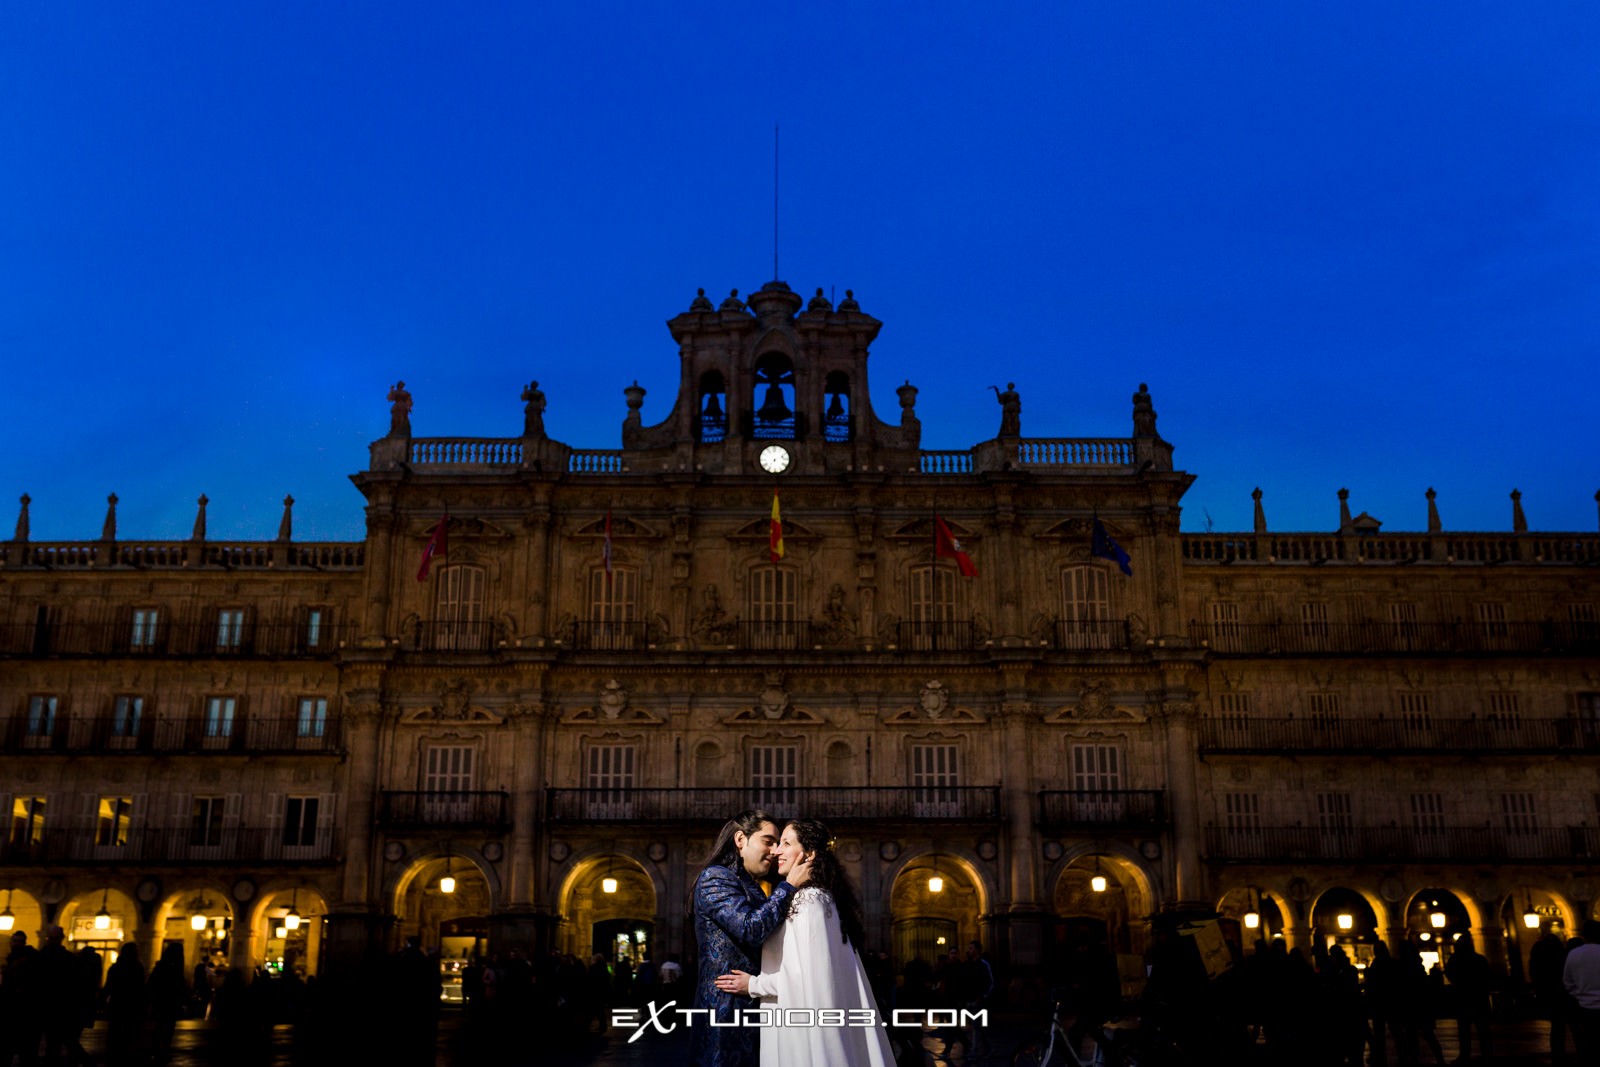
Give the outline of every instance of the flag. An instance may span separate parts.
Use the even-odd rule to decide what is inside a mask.
[[[607,585],[611,583],[613,579],[612,513],[609,507],[605,517],[604,529],[603,564]]]
[[[935,558],[951,558],[955,560],[961,575],[965,577],[975,577],[978,573],[977,568],[959,541],[953,534],[942,518],[935,513],[934,517],[935,529]]]
[[[1093,521],[1092,533],[1091,556],[1115,561],[1124,575],[1131,576],[1130,556],[1110,536],[1096,515]]]
[[[785,550],[784,546],[778,494],[775,489],[769,528],[769,554],[771,562],[776,564],[783,558]]]
[[[447,552],[447,528],[449,519],[447,509],[443,516],[434,526],[429,540],[424,550],[416,579],[420,582],[427,579],[431,565],[435,556],[444,556]]]

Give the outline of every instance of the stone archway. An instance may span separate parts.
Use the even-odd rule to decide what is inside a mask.
[[[308,977],[316,975],[321,967],[329,906],[327,898],[320,889],[309,885],[290,883],[264,887],[248,915],[250,965],[263,965],[276,973]]]
[[[38,944],[44,925],[44,909],[42,903],[30,892],[20,887],[6,886],[0,889],[4,895],[0,897],[0,943],[7,941],[14,932],[21,931],[27,935],[29,944]]]
[[[160,899],[153,916],[153,955],[158,959],[167,945],[179,945],[183,956],[185,977],[191,976],[197,964],[220,967],[224,972],[228,967],[248,965],[248,932],[239,922],[233,902],[225,888],[196,876],[192,882],[176,884]],[[145,959],[147,970],[157,959]]]
[[[934,956],[961,949],[970,940],[984,941],[981,920],[989,911],[989,888],[971,861],[959,854],[929,850],[907,857],[893,877],[890,890],[891,952],[898,967],[916,958],[932,964]]]
[[[557,936],[560,949],[586,961],[596,954],[604,956],[609,964],[625,957],[632,965],[649,952],[656,936],[659,890],[647,869],[632,857],[622,853],[598,853],[577,861],[563,880],[557,899],[562,921]]]

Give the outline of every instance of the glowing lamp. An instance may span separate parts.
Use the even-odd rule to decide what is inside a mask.
[[[1530,930],[1538,930],[1541,924],[1541,917],[1534,911],[1530,910],[1522,916],[1524,926]]]
[[[1444,928],[1447,922],[1447,916],[1441,911],[1433,911],[1429,917],[1430,925],[1435,929],[1440,929]]]
[[[111,915],[103,908],[94,916],[94,928],[101,931],[108,930],[111,925]]]
[[[8,931],[13,929],[15,924],[15,916],[10,909],[8,904],[6,909],[0,913],[0,931]]]
[[[928,890],[933,893],[941,893],[944,887],[944,880],[939,875],[933,875],[928,880]]]
[[[300,926],[302,921],[301,917],[295,909],[291,908],[285,918],[284,926],[290,931],[297,930]]]
[[[616,878],[608,876],[602,879],[601,886],[603,892],[607,894],[613,894],[617,892],[619,883]]]
[[[1432,935],[1427,932],[1423,932],[1418,935],[1420,941],[1426,942],[1432,940]]]
[[[274,937],[280,940],[286,938],[287,934],[286,928],[282,926],[275,927]]]
[[[453,875],[447,874],[440,879],[439,886],[441,893],[450,894],[455,891],[457,882]],[[614,883],[613,888],[607,891],[614,891]]]
[[[1349,913],[1339,913],[1336,919],[1338,929],[1342,931],[1349,931],[1353,929],[1353,916]]]
[[[197,932],[203,931],[207,928],[208,921],[205,915],[200,913],[196,913],[191,916],[190,923],[191,929]]]
[[[1096,893],[1102,893],[1106,891],[1108,883],[1104,875],[1097,874],[1092,877],[1090,882],[1092,891]]]
[[[1260,913],[1254,910],[1246,912],[1243,916],[1243,924],[1245,928],[1254,930],[1259,928],[1260,924]]]

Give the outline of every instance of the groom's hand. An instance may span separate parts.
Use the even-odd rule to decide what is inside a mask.
[[[795,862],[784,879],[797,890],[810,880],[812,859],[804,858]]]
[[[747,997],[750,977],[748,973],[736,969],[730,973],[722,975],[716,978],[714,984],[719,991]]]

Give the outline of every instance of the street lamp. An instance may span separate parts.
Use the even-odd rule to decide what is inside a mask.
[[[619,883],[612,873],[614,861],[614,853],[610,853],[608,856],[607,872],[601,883],[602,892],[606,894],[614,894],[618,891]]]
[[[1531,890],[1527,895],[1527,908],[1522,917],[1525,928],[1532,930],[1538,930],[1541,924],[1541,918],[1532,905]]]
[[[927,884],[929,892],[934,893],[941,893],[944,887],[944,882],[943,878],[939,876],[937,869],[937,855],[935,855],[933,861],[933,875],[929,877]]]
[[[1243,926],[1248,929],[1254,930],[1259,928],[1261,919],[1259,908],[1259,898],[1253,888],[1251,892],[1252,900],[1251,906],[1243,915]]]
[[[1443,911],[1435,910],[1429,914],[1429,923],[1435,929],[1443,929],[1447,923],[1447,917]]]
[[[1346,912],[1338,914],[1336,918],[1337,927],[1340,931],[1347,932],[1353,930],[1353,915]]]
[[[456,890],[457,882],[452,873],[453,867],[453,858],[447,854],[447,870],[445,875],[440,878],[439,883],[439,888],[442,894],[451,894]]]
[[[207,917],[201,912],[196,911],[190,918],[190,925],[192,930],[196,932],[202,932],[207,928],[208,922]]]
[[[292,891],[291,906],[286,915],[284,924],[287,930],[293,931],[298,929],[301,924],[301,917],[297,910],[297,889]]]
[[[13,929],[15,924],[15,916],[10,906],[11,902],[12,890],[7,890],[7,896],[5,909],[0,912],[0,931],[9,931]]]
[[[102,905],[94,918],[94,928],[99,931],[109,930],[111,923],[111,917],[107,909],[108,895],[108,887],[103,893]]]
[[[1098,854],[1095,857],[1095,870],[1093,875],[1090,880],[1091,890],[1096,893],[1102,893],[1106,891],[1108,883],[1106,877],[1100,872]]]

